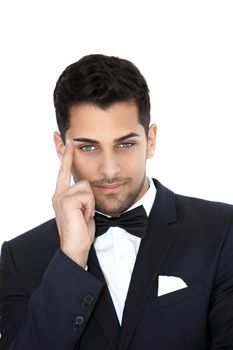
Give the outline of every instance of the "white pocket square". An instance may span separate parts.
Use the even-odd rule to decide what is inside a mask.
[[[158,279],[158,297],[163,295],[166,294],[182,289],[187,287],[187,285],[181,278],[173,276],[159,276]]]

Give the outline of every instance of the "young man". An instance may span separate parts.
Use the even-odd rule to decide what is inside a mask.
[[[209,202],[174,194],[155,179],[149,179],[146,175],[146,159],[153,156],[156,136],[156,126],[150,124],[150,104],[148,88],[145,79],[132,63],[122,59],[100,55],[89,55],[70,66],[62,73],[55,88],[54,97],[59,133],[55,132],[54,137],[57,153],[61,160],[61,166],[53,199],[55,218],[4,244],[2,248],[0,272],[0,298],[1,332],[0,349],[21,350],[90,350],[94,349],[105,350],[182,350],[233,349],[233,206]],[[70,183],[72,176],[75,184]]]

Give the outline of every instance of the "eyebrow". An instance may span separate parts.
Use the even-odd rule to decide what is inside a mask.
[[[132,132],[128,134],[115,139],[114,140],[115,143],[126,140],[127,139],[134,137],[140,137],[140,135],[136,133]],[[100,142],[97,140],[92,139],[83,137],[79,137],[81,138],[73,138],[73,141],[79,142],[83,142],[95,144],[99,144]]]

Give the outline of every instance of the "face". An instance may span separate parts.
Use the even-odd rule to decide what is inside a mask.
[[[146,159],[152,157],[154,152],[156,132],[156,126],[152,125],[149,129],[147,138],[144,128],[138,121],[138,112],[135,104],[126,102],[112,104],[106,111],[96,106],[85,104],[71,107],[70,112],[70,126],[65,135],[73,140],[74,147],[73,174],[74,181],[86,180],[90,183],[96,202],[96,210],[112,216],[117,216],[126,210],[140,198],[141,198],[148,188],[146,173]],[[64,150],[64,145],[59,134],[55,133],[54,138],[58,155],[61,157]]]

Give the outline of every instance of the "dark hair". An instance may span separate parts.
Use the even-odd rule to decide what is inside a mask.
[[[58,79],[54,92],[54,102],[58,127],[64,142],[66,132],[69,127],[70,120],[69,111],[71,106],[85,103],[95,105],[100,108],[105,109],[117,102],[122,102],[131,101],[135,103],[138,108],[138,114],[139,122],[144,128],[147,136],[150,120],[150,105],[149,90],[146,81],[138,69],[134,64],[127,60],[112,56],[108,56],[99,54],[94,54],[85,56],[75,63],[67,67]]]

